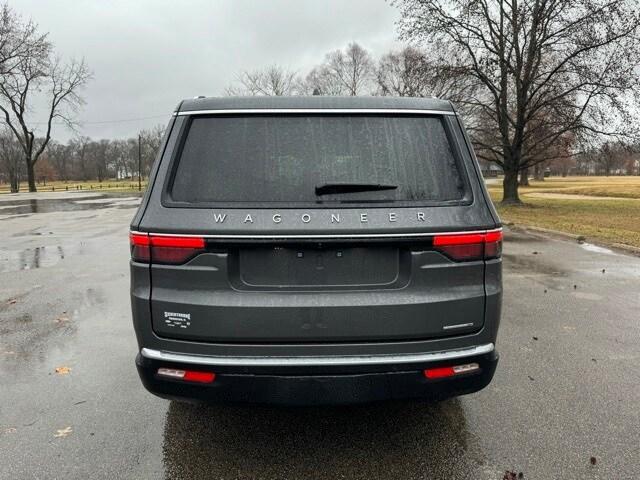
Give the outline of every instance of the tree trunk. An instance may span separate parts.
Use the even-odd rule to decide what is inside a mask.
[[[503,181],[503,195],[502,204],[520,204],[521,202],[518,192],[518,174],[517,170],[505,170],[504,174],[505,173]]]
[[[529,186],[529,168],[525,168],[520,171],[520,175],[519,184],[521,186]]]
[[[27,170],[28,184],[28,188],[29,192],[37,192],[35,176],[34,165],[31,161],[27,160]]]
[[[10,189],[11,193],[18,193],[19,191],[19,176],[17,172],[17,170],[12,170],[10,173]]]

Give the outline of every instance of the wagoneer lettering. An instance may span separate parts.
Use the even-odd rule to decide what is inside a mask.
[[[345,213],[332,213],[326,216],[314,216],[310,213],[304,213],[288,218],[288,221],[308,223],[314,218],[324,222],[328,225],[340,223],[343,217],[355,217],[359,218],[360,223],[367,223],[370,217],[376,219],[386,222],[392,223],[398,221],[398,212],[378,213],[374,212],[372,213],[367,212]],[[227,213],[214,213],[213,216],[215,223],[233,223],[242,220],[242,223],[254,223],[254,219],[261,220],[264,215],[259,212],[240,214]],[[425,212],[417,212],[413,215],[407,215],[407,220],[416,223],[426,221]],[[277,213],[270,216],[271,220],[275,223],[280,223],[287,220],[281,213]]]
[[[150,176],[153,180],[131,225],[131,293],[133,318],[139,349],[136,362],[144,387],[160,397],[215,402],[235,401],[309,405],[363,402],[407,398],[439,399],[474,392],[486,386],[492,379],[498,358],[495,346],[501,306],[501,224],[484,187],[473,152],[452,104],[438,99],[337,97],[253,98],[200,98],[182,101],[170,121],[163,147]],[[206,376],[207,383],[165,373],[186,370]]]

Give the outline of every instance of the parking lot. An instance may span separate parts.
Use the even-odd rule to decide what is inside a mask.
[[[436,404],[409,402],[333,408],[291,409],[256,406],[197,406],[166,401],[149,395],[139,382],[133,361],[137,347],[130,319],[127,230],[139,199],[133,195],[49,194],[0,195],[0,479],[99,478],[298,478],[497,479],[510,478],[508,471],[527,479],[595,479],[640,478],[640,259],[590,244],[513,231],[506,234],[503,318],[497,346],[501,358],[493,384],[479,393]]]

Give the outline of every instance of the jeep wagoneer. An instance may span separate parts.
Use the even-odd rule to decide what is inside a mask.
[[[208,401],[257,402],[301,405],[347,403],[410,398],[437,399],[478,391],[491,381],[498,360],[495,345],[501,309],[501,224],[487,193],[467,135],[451,102],[436,99],[308,97],[229,98],[188,99],[180,103],[170,120],[161,150],[151,172],[149,188],[131,225],[131,293],[133,317],[139,348],[136,364],[144,386],[154,394],[167,398]]]

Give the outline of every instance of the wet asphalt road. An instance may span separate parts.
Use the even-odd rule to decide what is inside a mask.
[[[0,196],[0,479],[180,478],[349,478],[502,479],[507,471],[522,472],[525,479],[597,479],[640,478],[640,259],[596,247],[511,231],[505,244],[505,292],[503,318],[497,347],[502,357],[493,383],[483,392],[432,405],[411,402],[341,408],[288,409],[248,406],[195,406],[170,402],[150,396],[141,386],[134,367],[136,345],[129,312],[127,229],[137,203],[136,197],[92,197],[88,195],[39,194],[36,201],[26,196]],[[55,374],[56,367],[70,367],[70,374]]]

